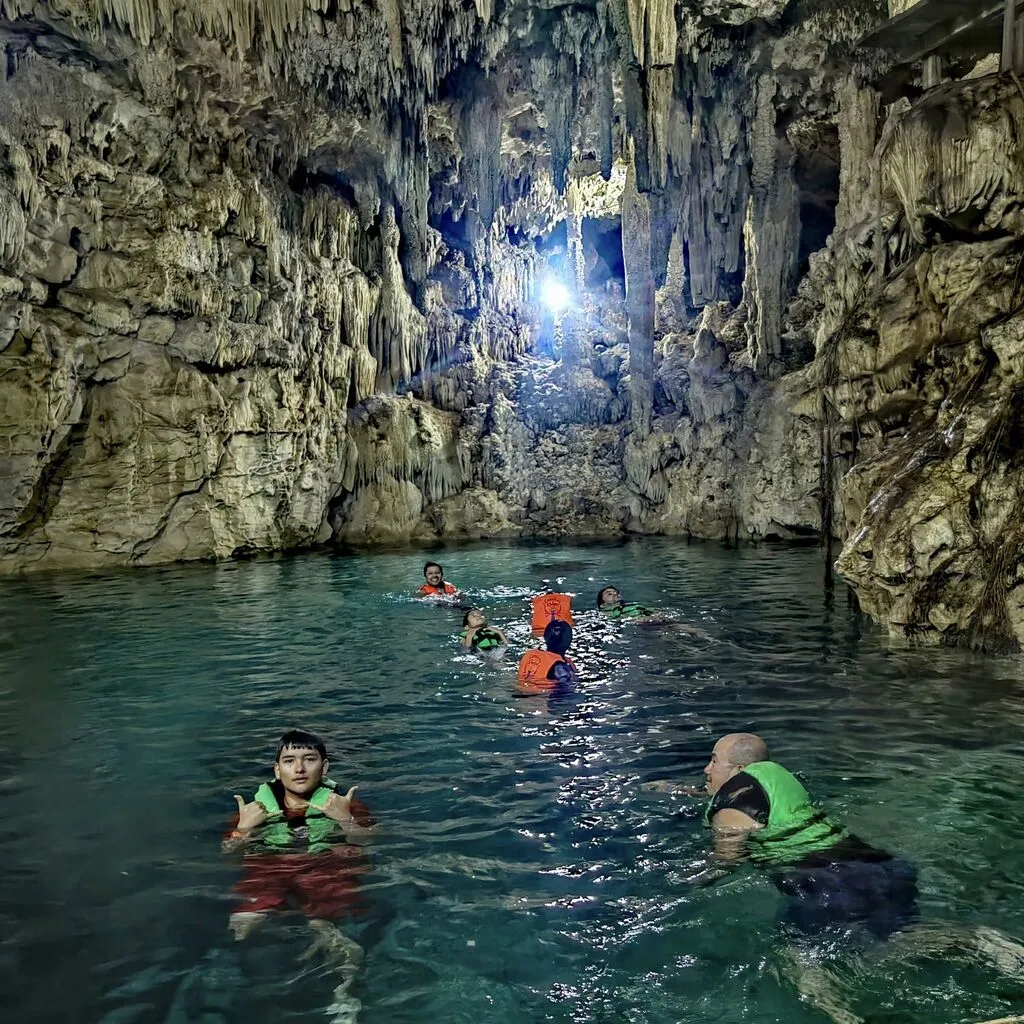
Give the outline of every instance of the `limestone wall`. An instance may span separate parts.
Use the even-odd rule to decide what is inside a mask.
[[[879,112],[880,56],[858,52],[854,41],[887,13],[881,0],[704,0],[700,3],[594,0],[573,4],[256,0],[251,4],[0,0],[6,76],[0,83],[0,570],[147,564],[313,546],[498,535],[606,535],[632,531],[733,539],[832,535],[846,542],[838,564],[872,614],[917,637],[1012,646],[1024,637],[1018,445],[1021,209],[1017,147],[1024,105],[1014,84],[983,73]],[[538,306],[546,274],[559,275],[572,300],[560,323]]]
[[[0,133],[0,207],[4,208],[0,297],[0,564],[93,566],[119,562],[149,564],[180,558],[222,558],[239,549],[293,547],[325,539],[325,506],[355,457],[346,435],[347,408],[376,389],[384,344],[400,347],[412,373],[426,357],[424,321],[409,313],[397,343],[378,321],[388,303],[408,302],[399,272],[381,269],[395,258],[396,239],[366,233],[355,210],[322,189],[297,196],[272,176],[261,175],[182,136],[173,119],[128,100],[90,73],[40,60],[24,63],[4,86]],[[68,120],[67,95],[83,98],[77,125]]]

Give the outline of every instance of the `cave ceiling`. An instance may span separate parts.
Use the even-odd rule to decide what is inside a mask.
[[[414,0],[0,0],[0,40],[21,102],[0,113],[10,131],[18,118],[81,127],[108,117],[149,117],[165,136],[215,143],[226,162],[336,188],[359,207],[365,227],[373,223],[383,198],[398,209],[406,273],[415,283],[425,272],[428,225],[439,228],[471,218],[466,245],[471,249],[495,222],[529,236],[545,235],[572,209],[583,217],[617,216],[628,162],[635,161],[638,189],[656,195],[684,189],[691,172],[691,142],[716,106],[744,132],[757,117],[757,83],[770,79],[776,127],[815,172],[835,145],[833,81],[855,65],[853,41],[887,14],[882,0]],[[84,70],[93,78],[53,75],[52,63]],[[155,163],[173,150],[169,144],[154,150]],[[141,104],[129,110],[125,96]]]

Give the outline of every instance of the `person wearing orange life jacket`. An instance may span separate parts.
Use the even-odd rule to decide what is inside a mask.
[[[572,614],[571,605],[571,598],[568,594],[560,593],[548,593],[530,598],[532,607],[531,628],[536,633],[542,633],[550,622],[557,620],[564,622],[571,626],[575,624]]]
[[[423,597],[446,596],[453,596],[458,593],[457,588],[450,583],[444,580],[443,567],[436,562],[426,562],[423,571],[425,582],[418,590],[418,594]]]
[[[576,667],[567,654],[573,635],[572,627],[564,621],[552,620],[544,630],[545,651],[535,650],[527,651],[520,660],[518,668],[518,683],[521,691],[529,693],[549,692],[570,687],[577,677]]]

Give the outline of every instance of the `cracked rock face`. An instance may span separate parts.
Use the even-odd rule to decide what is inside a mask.
[[[876,83],[890,65],[854,46],[864,31],[910,5],[899,0],[471,0],[213,0],[106,0],[0,0],[5,76],[0,85],[0,570],[146,564],[344,543],[541,534],[595,536],[637,531],[732,539],[829,535],[844,543],[838,564],[870,613],[913,636],[1009,648],[1024,639],[1024,579],[1020,578],[1020,247],[1024,218],[1016,155],[1024,104],[1014,84],[983,72],[892,105],[883,121]],[[553,314],[540,300],[553,280],[564,289],[566,308]]]

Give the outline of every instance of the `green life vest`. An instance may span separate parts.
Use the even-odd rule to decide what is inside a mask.
[[[474,649],[487,650],[502,646],[503,642],[499,634],[488,626],[484,626],[477,629],[473,636],[471,643]],[[462,631],[461,635],[464,640],[470,631],[467,629]]]
[[[483,650],[492,649],[501,646],[503,642],[500,635],[488,626],[484,626],[477,630],[472,641],[473,647]]]
[[[846,830],[829,819],[824,812],[814,806],[807,790],[793,774],[775,762],[766,761],[749,764],[742,771],[759,783],[767,796],[769,804],[769,819],[764,827],[750,832],[747,839],[753,860],[762,864],[792,863],[811,853],[830,848],[848,835]],[[705,823],[710,825],[713,802],[708,804],[705,813]]]
[[[320,810],[335,791],[334,783],[324,778],[323,783],[313,794],[309,801],[311,806],[305,812],[306,839],[308,852],[321,852],[330,848],[329,837],[335,832],[336,822]],[[264,782],[256,792],[255,801],[261,804],[270,816],[268,824],[257,837],[259,843],[273,848],[292,847],[296,846],[296,834],[290,827],[270,785]]]
[[[602,609],[611,619],[642,617],[648,615],[649,611],[644,606],[631,602],[629,603],[621,603],[610,608]]]

